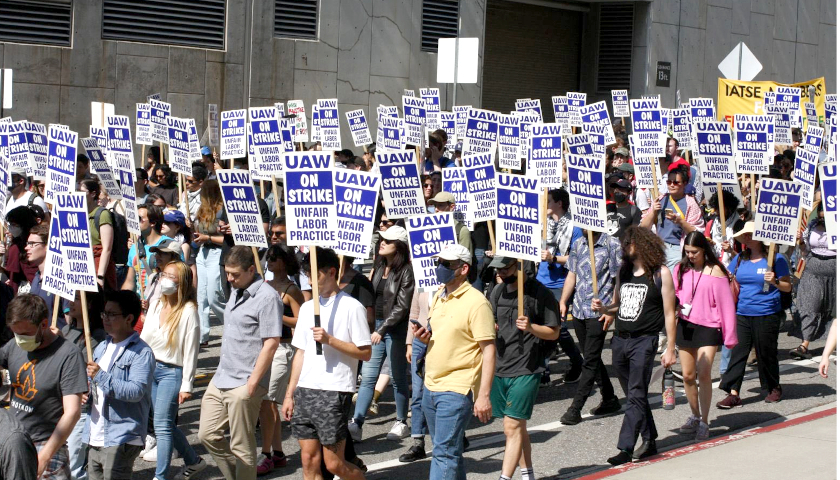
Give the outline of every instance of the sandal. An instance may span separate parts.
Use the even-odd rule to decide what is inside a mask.
[[[792,358],[805,359],[811,359],[813,356],[804,345],[805,344],[801,344],[794,349],[790,350],[789,354]]]

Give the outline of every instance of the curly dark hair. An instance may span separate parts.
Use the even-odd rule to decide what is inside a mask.
[[[633,245],[635,249],[635,254],[641,261],[644,267],[645,273],[649,278],[653,279],[654,274],[665,264],[666,257],[665,257],[663,240],[650,230],[637,226],[631,226],[625,231],[622,243],[623,253],[622,263],[619,274],[619,280],[623,283],[632,279],[634,267],[632,262],[625,251],[628,246]]]

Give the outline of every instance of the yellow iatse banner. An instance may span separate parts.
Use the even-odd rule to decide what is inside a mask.
[[[801,100],[801,111],[804,119],[805,115],[805,103],[810,101],[808,87],[812,85],[815,87],[815,97],[814,101],[816,110],[821,123],[824,121],[825,114],[824,105],[826,90],[824,76],[809,81],[791,84],[786,84],[770,81],[741,81],[719,78],[718,87],[717,111],[719,119],[724,119],[732,123],[735,114],[754,115],[764,115],[764,93],[770,91],[775,91],[775,87],[782,86],[798,87],[802,89]]]

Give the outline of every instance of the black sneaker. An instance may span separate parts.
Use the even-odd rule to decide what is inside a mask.
[[[413,445],[403,454],[399,458],[399,462],[404,463],[408,463],[426,458],[426,454],[425,449],[423,445]]]
[[[622,450],[616,455],[612,457],[607,460],[608,463],[614,466],[625,464],[631,462],[633,458],[630,453],[626,452]]]
[[[580,410],[570,407],[564,415],[560,419],[561,424],[569,426],[579,424],[582,420]]]
[[[582,374],[582,368],[573,366],[568,370],[563,379],[563,384],[571,384],[579,382],[580,378]]]
[[[618,398],[614,396],[609,400],[604,400],[596,407],[590,410],[590,414],[594,416],[603,416],[613,414],[621,411],[621,405]]]
[[[640,447],[634,451],[632,462],[638,462],[643,460],[646,458],[656,455],[658,452],[655,441],[651,440],[652,441],[643,441]]]

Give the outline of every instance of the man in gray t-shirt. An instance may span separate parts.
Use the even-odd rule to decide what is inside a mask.
[[[9,305],[7,312],[7,324],[15,335],[15,341],[8,341],[0,350],[0,367],[9,370],[12,386],[10,409],[30,436],[38,451],[38,476],[46,472],[53,478],[70,478],[69,457],[66,442],[81,414],[81,395],[88,392],[87,376],[81,350],[52,331],[49,326],[50,315],[44,300],[37,295],[23,294],[15,298]]]
[[[254,434],[261,401],[268,389],[268,375],[275,352],[279,344],[283,307],[279,294],[258,275],[250,247],[233,246],[225,258],[225,272],[232,291],[225,309],[223,338],[218,368],[202,400],[198,437],[211,454],[227,480],[251,480],[256,478],[256,446]],[[224,436],[229,425],[230,442]]]

